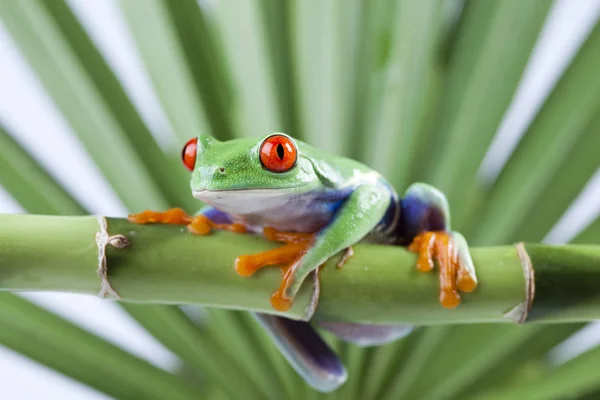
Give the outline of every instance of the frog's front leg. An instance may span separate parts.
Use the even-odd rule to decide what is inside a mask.
[[[284,246],[260,253],[249,255],[241,255],[235,259],[235,269],[240,275],[248,277],[252,275],[258,270],[267,266],[282,265],[284,270],[284,277],[289,275],[290,266],[303,257],[313,245],[316,235],[304,233],[280,232],[270,228],[264,228],[264,236],[270,240],[286,243]],[[159,212],[147,210],[140,213],[128,215],[128,220],[133,223],[144,224],[162,224],[185,225],[188,231],[197,235],[208,235],[213,229],[230,231],[238,233],[246,233],[246,226],[234,222],[230,215],[207,205],[196,215],[192,216],[188,214],[181,208],[173,208],[163,212]],[[281,304],[274,301],[275,308],[282,311],[288,309],[292,302]]]
[[[244,225],[232,222],[228,214],[211,207],[205,207],[196,215],[192,216],[188,214],[181,208],[173,208],[163,212],[159,212],[147,210],[136,214],[132,214],[128,216],[128,221],[139,224],[166,224],[183,225],[187,226],[188,231],[197,235],[208,235],[212,229],[225,230],[238,233],[245,233],[246,229]]]
[[[284,276],[280,287],[272,298],[272,305],[279,310],[284,310],[290,307],[295,296],[307,276],[318,268],[334,255],[363,239],[379,222],[390,204],[390,198],[389,193],[385,187],[378,185],[365,185],[357,187],[350,196],[345,200],[332,221],[315,236],[313,242],[304,255],[291,265]]]
[[[291,265],[302,257],[308,250],[313,245],[316,235],[314,234],[278,231],[270,227],[265,227],[263,233],[266,239],[273,241],[285,243],[285,245],[274,249],[258,253],[247,255],[241,255],[235,259],[235,269],[241,276],[248,277],[252,276],[255,272],[267,266],[282,265],[285,274]]]
[[[450,224],[450,213],[446,198],[440,191],[429,185],[417,183],[410,186],[405,193],[401,203],[402,207],[404,238],[409,250],[419,254],[417,266],[420,271],[427,272],[434,268],[434,259],[438,260],[440,283],[440,303],[447,308],[455,308],[460,302],[460,296],[458,290],[465,292],[471,292],[477,287],[477,278],[466,240],[460,233],[451,231]]]

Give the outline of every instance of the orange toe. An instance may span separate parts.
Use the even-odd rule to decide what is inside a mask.
[[[278,311],[286,311],[290,309],[292,305],[293,301],[285,296],[285,292],[291,283],[293,278],[293,262],[281,268],[284,273],[280,286],[276,292],[272,295],[271,300],[271,304],[274,309]]]
[[[278,248],[255,254],[238,256],[235,262],[235,269],[238,274],[245,277],[251,276],[257,271],[267,266],[282,265],[282,270],[284,274],[279,289],[271,296],[271,302],[272,306],[275,310],[283,312],[289,310],[293,303],[293,299],[286,297],[285,293],[293,279],[293,271],[291,266],[298,262],[312,246],[314,242],[315,234],[288,232],[283,232],[267,226],[264,230],[264,235],[268,240],[286,243],[286,244]]]
[[[274,309],[278,311],[283,312],[287,311],[291,308],[292,304],[292,300],[284,298],[282,292],[279,290],[272,295],[271,300],[271,304],[273,308]]]
[[[198,235],[208,235],[212,229],[230,231],[236,233],[245,233],[246,229],[244,225],[236,223],[232,224],[216,224],[204,215],[191,216],[180,208],[173,208],[163,212],[158,212],[147,210],[140,213],[128,215],[128,221],[139,224],[148,224],[152,223],[159,224],[163,224],[186,225],[189,232]]]
[[[457,285],[459,290],[466,293],[470,293],[474,291],[477,287],[477,283],[466,270],[461,267],[458,272]]]
[[[454,244],[450,233],[443,231],[427,231],[418,235],[408,248],[411,251],[418,253],[417,267],[420,271],[425,272],[431,271],[434,266],[434,259],[437,260],[439,270],[440,296],[439,300],[443,307],[448,308],[454,308],[458,306],[461,300],[458,290],[465,292],[470,292],[475,289],[476,284],[464,268],[461,267],[458,255],[458,249]]]
[[[139,224],[158,223],[166,224],[187,225],[190,221],[190,217],[182,208],[173,208],[163,212],[159,212],[148,210],[135,214],[130,214],[127,219],[131,222]]]
[[[418,253],[417,268],[422,272],[430,272],[434,267],[434,263],[433,259],[434,255],[434,248],[436,237],[434,232],[425,232],[417,236],[409,246],[407,250]]]
[[[219,224],[212,222],[209,218],[204,215],[197,215],[192,218],[188,226],[188,231],[197,235],[204,235],[208,234],[212,230],[219,230],[228,231],[236,233],[246,233],[246,227],[243,225],[238,223],[226,224]]]
[[[245,277],[249,277],[253,275],[256,271],[268,264],[261,262],[256,256],[258,255],[241,255],[236,258],[234,265],[236,272],[241,276]]]
[[[243,276],[250,276],[263,267],[283,264],[295,261],[303,256],[310,246],[308,243],[289,243],[278,248],[255,254],[238,256],[235,262],[236,271]]]
[[[196,235],[205,235],[209,234],[213,225],[211,221],[206,216],[202,215],[197,216],[193,217],[187,226],[188,231]]]
[[[444,308],[451,309],[457,307],[460,303],[460,295],[455,291],[447,291],[441,290],[439,299],[441,304]]]
[[[216,224],[214,225],[214,229],[225,230],[235,233],[240,233],[240,234],[248,232],[245,226],[241,224],[237,223],[232,223],[234,224]]]

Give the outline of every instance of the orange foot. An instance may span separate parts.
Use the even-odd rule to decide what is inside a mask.
[[[189,232],[198,235],[208,235],[212,229],[225,230],[237,233],[246,233],[246,228],[240,224],[216,224],[204,215],[191,216],[180,208],[173,208],[163,212],[158,212],[147,210],[140,213],[128,215],[128,221],[139,224],[147,224],[152,223],[165,224],[186,225]]]
[[[284,296],[284,292],[288,287],[292,280],[294,271],[293,267],[312,246],[315,238],[314,234],[288,232],[282,232],[268,227],[264,229],[264,236],[271,241],[282,242],[286,244],[279,248],[251,255],[242,255],[238,257],[235,262],[235,269],[241,276],[248,277],[252,275],[258,270],[267,266],[282,265],[283,278],[279,289],[275,292],[271,298],[271,303],[274,309],[281,311],[288,311],[292,304],[292,300]]]
[[[423,272],[430,272],[434,267],[434,258],[438,261],[439,268],[440,290],[440,303],[446,308],[456,308],[460,303],[460,297],[458,290],[465,292],[471,292],[476,288],[477,284],[470,275],[462,263],[459,256],[458,248],[452,240],[451,233],[443,231],[428,231],[421,233],[414,238],[413,242],[409,245],[408,250],[419,254],[417,268]]]

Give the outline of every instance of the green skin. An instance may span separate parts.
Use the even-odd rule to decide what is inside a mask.
[[[191,177],[191,188],[194,196],[226,214],[232,221],[244,224],[252,231],[259,232],[266,226],[285,231],[318,233],[314,244],[293,268],[293,278],[283,297],[293,299],[306,277],[332,256],[368,236],[372,240],[384,243],[399,244],[399,206],[397,216],[384,218],[390,206],[398,203],[398,195],[379,173],[354,160],[328,154],[299,141],[295,141],[298,155],[296,165],[285,173],[275,173],[266,169],[261,162],[259,152],[264,139],[242,139],[220,142],[207,135],[200,135],[197,142],[196,162]],[[433,187],[423,184],[415,184],[410,187],[405,196],[418,206],[437,211],[444,229],[449,229],[450,215],[445,197]],[[465,240],[459,234],[454,233],[459,249],[459,256],[464,260],[475,277]]]
[[[284,296],[292,300],[307,276],[332,256],[366,237],[382,218],[391,201],[390,191],[378,173],[353,160],[329,155],[297,140],[298,156],[297,164],[289,171],[284,173],[273,173],[264,168],[259,157],[259,148],[264,140],[240,139],[220,143],[208,136],[200,136],[198,141],[197,160],[191,179],[191,188],[195,197],[232,216],[234,221],[255,227],[256,232],[265,225],[284,231],[319,232],[314,245],[294,268],[294,278]],[[299,197],[308,201],[321,195],[328,197],[326,193],[335,196],[349,195],[333,220],[327,212],[321,213],[314,209],[319,205],[307,205],[304,213],[287,218],[293,210],[286,210],[286,203],[290,198]],[[270,203],[264,209],[247,203],[249,201]],[[298,220],[308,220],[315,221],[307,226],[298,226]],[[259,190],[265,194],[253,195],[253,190]],[[223,195],[219,200],[215,199],[216,192]]]
[[[329,258],[365,238],[376,242],[406,246],[413,237],[424,230],[450,230],[450,217],[447,202],[443,194],[431,186],[419,183],[410,186],[401,201],[391,186],[380,174],[353,160],[328,154],[299,141],[294,141],[297,151],[296,164],[286,172],[274,173],[261,163],[260,150],[265,139],[240,139],[222,142],[202,134],[196,141],[196,158],[191,177],[191,187],[193,196],[209,204],[200,212],[216,222],[240,223],[253,233],[261,234],[264,227],[271,227],[281,231],[315,233],[316,237],[312,246],[292,267],[292,278],[283,294],[284,298],[292,300],[306,278]],[[309,324],[268,315],[255,314],[257,321],[262,325],[297,372],[315,389],[326,392],[336,389],[346,380],[346,369]],[[343,339],[364,345],[382,344],[403,336],[410,331],[411,327],[358,325],[321,321],[321,326]],[[459,259],[475,281],[475,273],[466,242],[460,233],[452,232]],[[314,290],[313,297],[306,319],[310,319],[317,303],[318,290]]]

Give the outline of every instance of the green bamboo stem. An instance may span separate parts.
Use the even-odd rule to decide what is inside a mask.
[[[438,302],[438,279],[435,273],[423,274],[414,269],[415,255],[400,247],[359,244],[354,257],[340,270],[332,266],[338,259],[332,259],[321,273],[321,295],[316,317],[329,320],[341,320],[368,323],[404,323],[425,325],[451,323],[541,321],[566,322],[587,321],[600,318],[600,288],[596,283],[600,277],[600,247],[584,245],[550,246],[531,244],[471,249],[480,284],[475,293],[464,295],[462,304],[454,310],[443,309]],[[239,277],[232,266],[237,255],[257,252],[278,246],[258,237],[220,232],[201,237],[188,234],[184,227],[161,225],[135,225],[123,219],[106,218],[108,235],[124,235],[130,243],[128,247],[119,250],[107,245],[105,251],[110,282],[124,301],[172,304],[190,304],[273,313],[268,299],[282,279],[277,268],[268,268],[249,279]],[[63,217],[24,215],[0,215],[0,288],[13,291],[59,291],[97,294],[100,288],[100,280],[96,273],[99,251],[95,239],[104,217]],[[285,315],[297,319],[304,319],[311,292],[310,284],[306,284],[299,293],[294,305]],[[535,278],[526,280],[522,259],[529,276]]]

